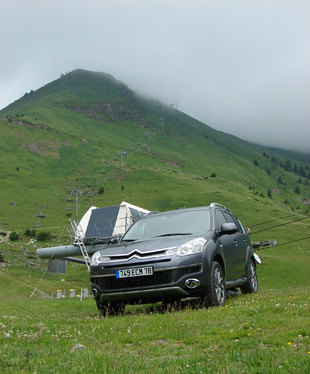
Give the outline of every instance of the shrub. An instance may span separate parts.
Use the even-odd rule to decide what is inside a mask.
[[[17,232],[14,231],[10,233],[9,238],[11,241],[17,241],[19,238],[19,234],[18,236]]]
[[[100,187],[98,191],[98,194],[102,194],[106,191],[104,191],[104,187]]]
[[[27,229],[25,230],[24,235],[31,238],[35,238],[36,236],[36,231],[34,230],[30,230],[29,228],[25,228]]]
[[[303,177],[306,177],[306,174],[304,169],[302,168],[304,167],[299,167],[299,175]]]
[[[45,231],[42,231],[38,233],[37,236],[37,240],[40,241],[47,241],[51,239],[51,235],[50,233]]]

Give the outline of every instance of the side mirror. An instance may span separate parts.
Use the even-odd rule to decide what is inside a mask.
[[[237,225],[234,223],[229,222],[231,223],[226,223],[222,224],[221,229],[221,235],[228,235],[236,233],[238,230]]]

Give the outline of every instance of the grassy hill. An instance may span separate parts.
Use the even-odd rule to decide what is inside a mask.
[[[152,210],[164,210],[181,206],[206,205],[215,200],[226,204],[244,219],[253,223],[274,215],[275,210],[286,213],[297,209],[301,211],[307,210],[309,199],[309,155],[298,155],[249,143],[230,135],[215,130],[183,113],[159,103],[141,98],[120,82],[106,74],[76,70],[34,92],[30,92],[0,112],[0,145],[1,167],[0,194],[1,204],[0,221],[3,230],[22,230],[38,223],[37,215],[42,212],[45,217],[38,222],[44,227],[61,227],[67,222],[69,209],[74,208],[70,201],[75,190],[79,191],[80,215],[92,204],[99,206],[113,205],[125,200]],[[122,170],[120,151],[125,151]],[[97,194],[102,186],[105,194]],[[256,218],[251,220],[254,210]]]
[[[309,176],[310,156],[256,145],[215,130],[175,109],[140,97],[109,75],[76,70],[34,92],[30,92],[0,112],[0,232],[16,231],[23,237],[16,241],[0,241],[0,252],[5,261],[0,263],[0,373],[70,373],[75,372],[140,373],[307,373],[310,367],[309,312],[309,246]],[[70,214],[75,218],[75,190],[78,194],[80,218],[90,205],[103,206],[118,204],[123,200],[153,210],[206,205],[213,201],[227,205],[252,230],[251,239],[257,241],[274,238],[279,245],[259,252],[263,262],[258,271],[260,291],[257,295],[230,297],[226,307],[196,310],[185,306],[182,310],[161,314],[158,306],[128,307],[124,316],[104,319],[99,317],[94,300],[67,299],[55,300],[55,290],[88,287],[89,278],[85,267],[79,264],[68,264],[67,275],[47,274],[47,260],[40,260],[35,254],[36,247],[63,244],[70,242],[65,230]],[[29,240],[24,234],[26,228],[52,232],[52,239],[47,243]],[[125,151],[122,169],[120,151]],[[85,347],[75,351],[75,344],[81,344]]]

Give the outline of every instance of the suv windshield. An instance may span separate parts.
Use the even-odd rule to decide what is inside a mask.
[[[156,237],[180,235],[186,235],[203,233],[209,230],[210,226],[210,215],[209,210],[184,211],[163,214],[153,215],[139,220],[130,228],[123,238],[123,241],[144,240]]]

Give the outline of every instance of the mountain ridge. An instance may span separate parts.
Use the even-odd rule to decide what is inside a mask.
[[[83,191],[80,200],[81,211],[94,203],[101,206],[118,204],[123,199],[152,210],[162,210],[187,205],[205,205],[205,201],[214,201],[216,197],[239,210],[241,204],[251,201],[252,209],[266,211],[273,209],[307,209],[307,205],[301,202],[309,199],[309,156],[250,143],[232,135],[217,130],[173,108],[154,100],[143,98],[109,74],[77,69],[44,86],[37,90],[29,93],[0,111],[0,152],[2,159],[2,181],[0,185],[0,195],[7,209],[0,217],[0,221],[10,226],[17,222],[20,227],[27,227],[32,224],[25,213],[31,211],[31,217],[43,209],[46,213],[46,221],[53,226],[57,221],[62,225],[67,216],[62,211],[68,196],[75,190]],[[100,187],[104,188],[104,194],[97,193]],[[14,210],[19,212],[20,219],[14,216]]]

